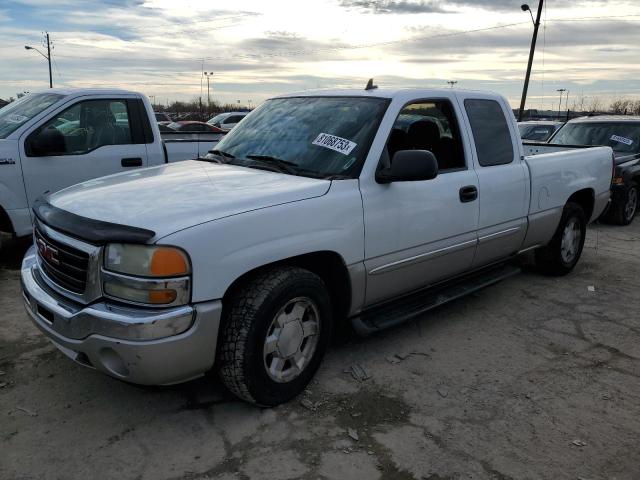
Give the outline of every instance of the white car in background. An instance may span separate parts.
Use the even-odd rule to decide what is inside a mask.
[[[227,131],[231,130],[236,124],[246,116],[250,112],[226,112],[217,115],[206,122],[211,125],[212,125]]]

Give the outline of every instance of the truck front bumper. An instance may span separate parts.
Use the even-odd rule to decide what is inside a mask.
[[[147,385],[163,385],[183,382],[201,375],[213,366],[222,307],[220,300],[167,309],[149,309],[124,307],[104,302],[100,302],[85,306],[71,302],[48,287],[39,274],[33,246],[22,261],[21,280],[26,311],[39,329],[66,355],[76,362],[129,382]]]

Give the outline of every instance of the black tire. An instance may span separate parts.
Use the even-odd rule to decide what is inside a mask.
[[[264,271],[250,278],[238,288],[225,305],[217,357],[217,365],[219,376],[230,391],[243,400],[262,406],[274,406],[288,401],[302,392],[317,370],[326,350],[331,334],[332,314],[331,301],[324,282],[312,272],[296,267],[282,266]],[[316,308],[310,307],[319,319],[314,348],[305,365],[293,379],[279,382],[273,379],[267,368],[267,358],[264,353],[266,339],[274,327],[274,320],[291,302],[301,298],[310,301]],[[306,343],[303,338],[298,348]],[[280,346],[276,356],[280,356]],[[308,309],[303,315],[308,315]]]
[[[637,184],[633,183],[629,185],[624,196],[620,198],[612,204],[610,209],[605,216],[605,220],[611,223],[624,226],[629,225],[633,221],[638,209],[638,204],[639,192]],[[629,204],[635,204],[631,206],[631,208]]]
[[[582,252],[586,235],[586,229],[587,221],[585,213],[581,206],[572,202],[570,202],[565,205],[559,225],[550,243],[545,247],[536,250],[535,255],[536,268],[543,273],[555,276],[562,276],[571,272],[579,260]],[[565,230],[569,224],[574,221],[577,222],[577,226],[579,230],[580,234],[574,254],[570,259],[564,256],[562,250],[562,243]]]

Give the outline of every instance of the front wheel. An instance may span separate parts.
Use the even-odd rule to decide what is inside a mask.
[[[547,246],[536,251],[536,265],[540,271],[547,274],[557,276],[565,275],[572,271],[581,256],[586,236],[586,216],[581,206],[570,201],[564,208],[560,223],[551,241]]]
[[[295,267],[276,267],[253,277],[243,284],[229,300],[225,308],[224,320],[218,353],[218,372],[223,382],[232,393],[245,400],[262,406],[274,406],[287,401],[301,393],[315,373],[323,357],[330,337],[331,323],[331,302],[323,281],[310,271]]]

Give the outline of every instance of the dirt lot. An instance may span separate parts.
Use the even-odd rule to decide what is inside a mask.
[[[259,409],[232,399],[211,379],[171,388],[143,389],[120,382],[69,362],[33,327],[23,311],[17,269],[24,244],[3,252],[0,274],[0,479],[87,479],[91,478],[138,479],[379,479],[636,479],[640,478],[640,318],[640,223],[638,219],[633,226],[624,228],[599,225],[591,227],[583,258],[572,275],[557,279],[524,273],[442,308],[415,322],[366,340],[346,339],[334,343],[316,379],[302,398],[275,409]]]

